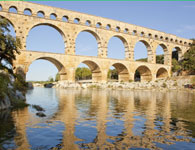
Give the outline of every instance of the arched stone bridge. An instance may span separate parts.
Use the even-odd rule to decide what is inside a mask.
[[[175,47],[179,54],[180,59],[188,49],[192,41],[188,39],[181,38],[174,35],[126,23],[109,19],[86,14],[53,7],[46,6],[28,2],[15,1],[0,1],[0,16],[8,19],[15,29],[16,35],[20,39],[22,44],[21,53],[14,62],[14,66],[23,70],[26,75],[29,65],[34,61],[38,59],[44,59],[49,61],[56,65],[60,73],[60,79],[62,80],[75,81],[75,70],[80,63],[84,63],[89,66],[92,72],[92,79],[96,82],[102,81],[103,82],[107,81],[107,74],[110,66],[114,66],[119,71],[119,80],[127,81],[130,80],[134,80],[134,75],[136,70],[140,71],[141,80],[154,80],[160,77],[168,77],[171,73],[171,67],[172,51]],[[39,25],[47,25],[56,29],[64,37],[65,50],[65,54],[47,53],[43,52],[29,51],[26,50],[26,41],[29,31]],[[75,43],[77,35],[83,31],[91,33],[96,38],[98,45],[98,53],[97,57],[81,56],[75,55]],[[107,47],[109,39],[113,37],[118,37],[123,43],[125,47],[125,59],[123,60],[113,59],[107,58]],[[148,54],[147,62],[142,62],[134,61],[134,48],[137,42],[140,41],[146,45]],[[164,49],[164,64],[156,64],[156,50],[159,45]],[[15,9],[15,12],[10,12],[10,9]],[[27,10],[28,14],[24,13]]]

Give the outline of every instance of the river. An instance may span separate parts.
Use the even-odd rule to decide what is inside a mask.
[[[174,150],[172,149],[190,150],[195,149],[195,93],[180,91],[159,92],[153,91],[103,90],[93,89],[74,90],[68,89],[43,88],[36,87],[32,90],[29,90],[26,95],[27,103],[39,105],[44,108],[46,117],[40,117],[36,115],[37,110],[30,106],[22,110],[4,111],[0,112],[0,150],[11,150],[15,149],[20,150],[55,150],[59,149],[66,150],[89,149],[96,149],[100,150],[107,149],[118,149],[116,150],[127,149],[167,149]]]

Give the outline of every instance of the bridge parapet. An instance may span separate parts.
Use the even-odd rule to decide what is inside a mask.
[[[67,23],[74,23],[74,19],[77,18],[79,22],[77,24],[82,25],[86,26],[87,25],[93,28],[98,28],[106,30],[108,30],[108,25],[110,26],[109,30],[122,34],[128,34],[137,36],[142,37],[146,37],[150,39],[159,40],[161,41],[173,43],[178,45],[187,46],[192,43],[192,41],[184,38],[178,37],[176,35],[170,34],[152,29],[147,28],[136,25],[131,24],[106,18],[101,17],[78,12],[64,9],[47,6],[29,2],[19,1],[1,1],[0,4],[2,8],[2,11],[7,12],[9,12],[9,8],[14,6],[17,10],[19,15],[24,15],[24,10],[28,10],[32,13],[32,17],[37,17],[37,13],[41,11],[44,15],[44,18],[41,19],[50,19],[50,15],[52,14],[52,15],[56,16],[56,20],[54,21],[63,22],[63,17],[67,17]],[[88,22],[88,24],[85,23]]]

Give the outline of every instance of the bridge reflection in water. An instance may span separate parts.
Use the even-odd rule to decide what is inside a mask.
[[[180,98],[177,92],[163,92],[141,91],[129,91],[89,90],[79,90],[47,89],[54,91],[51,97],[57,97],[58,105],[54,108],[52,108],[56,112],[43,119],[37,118],[32,110],[27,108],[20,111],[14,111],[12,114],[14,121],[16,132],[14,139],[15,144],[18,148],[16,149],[34,149],[44,147],[44,145],[48,149],[63,149],[67,150],[86,149],[117,149],[140,148],[160,149],[164,145],[168,146],[173,144],[177,146],[177,141],[185,141],[186,144],[190,143],[194,140],[195,134],[192,128],[195,121],[193,117],[189,117],[190,113],[192,115],[195,109],[194,94],[180,92]],[[56,142],[46,144],[41,141],[37,141],[31,137],[38,137],[39,135],[34,136],[35,132],[31,132],[36,129],[40,127],[39,131],[42,137],[38,138],[49,138]],[[50,138],[40,132],[45,129],[50,128],[61,134],[57,136],[54,133]],[[59,128],[55,126],[56,121],[64,126]],[[36,147],[35,141],[41,143]],[[37,90],[36,88],[29,95],[33,94]],[[51,108],[47,108],[45,107],[47,113]],[[40,123],[45,123],[45,126],[40,126]],[[190,108],[190,111],[183,111]],[[189,113],[186,118],[185,113]],[[48,103],[51,99],[47,99]],[[180,144],[178,148],[182,148]]]

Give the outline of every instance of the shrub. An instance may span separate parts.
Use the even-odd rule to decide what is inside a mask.
[[[118,87],[119,88],[123,88],[120,84]]]
[[[7,74],[1,73],[0,74],[0,99],[4,98],[5,97],[7,92],[8,92],[8,85],[10,82],[9,76]]]
[[[26,101],[18,99],[12,98],[11,99],[11,103],[14,109],[23,108],[28,106],[30,105],[26,103]]]
[[[165,88],[167,87],[167,84],[165,83],[163,83],[162,87]]]
[[[112,85],[108,85],[108,88],[112,88],[113,86]]]
[[[178,85],[176,81],[173,85],[173,86],[177,86]]]
[[[122,80],[119,82],[122,84],[124,84],[124,81]]]
[[[28,85],[27,81],[26,83],[23,77],[21,76],[23,75],[17,74],[16,77],[14,84],[15,91],[16,90],[18,90],[22,92],[26,92]]]

